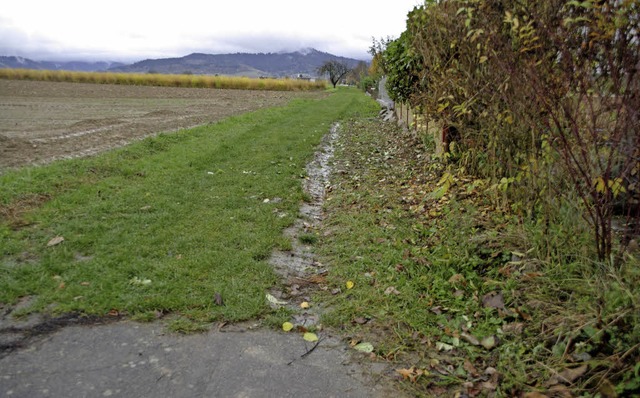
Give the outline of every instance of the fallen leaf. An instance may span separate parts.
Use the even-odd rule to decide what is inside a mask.
[[[489,375],[493,377],[495,375],[499,375],[498,370],[493,367],[487,367],[483,373]]]
[[[109,316],[113,316],[115,317],[119,316],[119,311],[116,309],[112,309],[110,310],[109,310],[108,314]]]
[[[372,344],[367,342],[363,342],[358,344],[353,347],[355,350],[367,353],[369,353],[373,352],[374,348]]]
[[[601,393],[604,398],[614,398],[618,396],[615,390],[615,386],[608,379],[604,379],[601,383],[597,391]]]
[[[402,375],[403,379],[410,379],[410,380],[415,382],[415,374],[414,372],[415,368],[413,367],[411,368],[396,369],[396,372]]]
[[[480,341],[474,336],[465,332],[461,332],[463,333],[460,333],[460,337],[461,337],[471,344],[474,345],[480,345]]]
[[[475,366],[467,359],[466,358],[463,365],[463,369],[469,374],[473,377],[477,377],[479,374]]]
[[[300,304],[300,307],[303,309],[307,309],[311,306],[310,305],[309,303],[305,301]]]
[[[538,392],[529,392],[524,394],[523,398],[550,398],[546,395]]]
[[[430,393],[432,393],[432,396],[437,397],[443,397],[447,395],[450,391],[445,387],[437,386],[430,386],[429,389]]]
[[[287,302],[278,299],[272,295],[267,293],[265,296],[270,303],[276,306],[282,306],[287,304]]]
[[[495,347],[497,343],[495,336],[491,335],[491,336],[484,337],[480,342],[480,343],[485,349],[489,350]]]
[[[361,324],[366,324],[368,321],[369,320],[363,317],[356,317],[358,318],[354,318],[352,322],[358,324],[363,325]]]
[[[296,284],[294,284],[294,285],[290,287],[290,292],[288,293],[292,296],[297,296],[303,293],[299,290],[300,286]]]
[[[532,319],[532,317],[531,316],[520,309],[519,308],[515,308],[516,311],[520,316],[523,320],[527,321],[531,321]]]
[[[384,292],[385,295],[391,295],[391,294],[395,295],[399,295],[401,293],[393,286],[389,286]]]
[[[465,279],[463,275],[461,274],[454,274],[453,276],[449,278],[448,282],[451,284],[464,283]]]
[[[318,338],[316,334],[315,333],[307,332],[305,334],[304,332],[303,339],[306,341],[310,342],[314,342],[318,341]]]
[[[440,351],[450,351],[454,349],[454,346],[441,342],[436,342],[436,348]]]
[[[49,247],[54,246],[64,242],[65,238],[61,236],[57,236],[53,238],[47,243],[48,248]]]
[[[145,279],[137,277],[133,277],[129,282],[131,285],[138,286],[145,286],[151,284],[151,280],[149,279]]]
[[[290,322],[284,322],[282,325],[282,327],[283,331],[287,332],[293,329],[294,325]]]
[[[346,288],[348,289],[352,289],[354,286],[355,285],[354,282],[349,280],[349,281],[346,282]]]
[[[530,280],[539,277],[544,276],[544,274],[539,272],[533,272],[529,273],[525,273],[523,276],[524,281],[525,280]]]
[[[503,326],[502,329],[505,334],[509,334],[518,335],[522,334],[523,330],[524,324],[520,322],[515,322],[513,323],[509,323]]]
[[[217,306],[224,306],[224,302],[222,297],[220,293],[218,292],[217,291],[214,295],[214,301]]]
[[[557,377],[560,382],[572,384],[576,380],[582,376],[587,372],[588,368],[588,364],[584,364],[576,368],[568,368],[559,373]]]
[[[549,388],[548,391],[552,397],[557,398],[571,398],[575,397],[575,396],[569,388],[563,385],[559,384]]]
[[[90,282],[88,282],[84,281],[86,282],[81,282],[80,285],[83,286],[90,286]]]
[[[396,372],[403,376],[403,380],[409,379],[412,382],[416,382],[418,377],[424,375],[422,374],[427,374],[429,373],[422,369],[417,369],[414,365],[413,367],[406,369],[396,369]]]
[[[505,308],[504,301],[502,293],[491,292],[483,296],[482,301],[484,307],[490,308],[503,309]]]
[[[497,383],[493,381],[489,381],[481,383],[481,387],[485,390],[494,391],[497,389]]]

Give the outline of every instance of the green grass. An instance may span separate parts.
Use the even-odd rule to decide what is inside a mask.
[[[86,83],[107,84],[142,85],[154,86],[231,89],[298,91],[323,90],[327,88],[326,82],[322,80],[314,82],[295,79],[280,79],[272,78],[262,79],[243,77],[182,74],[128,73],[96,72],[57,71],[49,70],[12,69],[0,69],[0,78],[7,79]]]
[[[315,234],[311,233],[308,233],[300,235],[298,239],[301,243],[311,245],[316,244],[318,241],[318,236]]]
[[[175,313],[181,317],[172,325],[181,330],[199,329],[182,325],[184,320],[200,323],[216,320],[238,321],[264,315],[270,311],[264,299],[265,290],[279,281],[267,261],[273,248],[283,246],[282,230],[293,222],[304,196],[301,189],[301,176],[322,136],[328,132],[333,122],[358,114],[369,115],[376,111],[377,104],[356,90],[342,89],[320,100],[295,100],[285,107],[266,109],[227,119],[219,123],[150,138],[124,148],[89,158],[56,162],[47,166],[26,168],[0,175],[0,303],[13,304],[22,296],[36,296],[36,302],[23,312],[42,311],[57,313],[77,311],[90,314],[107,314],[111,309],[141,319],[152,319],[153,313]],[[48,248],[47,244],[55,235],[64,237],[63,243]],[[217,291],[224,298],[225,306],[215,306],[214,295]],[[275,197],[282,201],[264,201]]]

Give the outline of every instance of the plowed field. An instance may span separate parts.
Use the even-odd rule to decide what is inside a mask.
[[[41,164],[57,159],[91,155],[112,148],[124,145],[147,136],[215,122],[226,117],[266,107],[283,105],[292,99],[300,97],[308,98],[322,96],[321,92],[298,92],[230,90],[195,88],[179,88],[28,81],[0,80],[0,171],[29,164]]]

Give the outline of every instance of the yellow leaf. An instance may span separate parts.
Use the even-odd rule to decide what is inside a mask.
[[[413,367],[404,369],[396,369],[397,373],[403,376],[403,380],[407,379],[414,383],[417,381],[417,378],[423,375],[429,375],[427,374],[429,373],[422,369],[417,369],[414,365]]]
[[[614,196],[615,197],[617,197],[620,193],[624,193],[627,191],[626,190],[623,185],[622,186],[623,181],[620,177],[615,179],[611,180],[608,181],[608,185],[612,192]]]
[[[451,351],[455,348],[453,347],[455,346],[441,342],[436,342],[436,347],[438,350],[439,351]]]
[[[415,368],[413,367],[411,368],[396,369],[396,372],[403,376],[403,379],[409,379],[413,381],[415,380]]]
[[[307,332],[308,333],[304,333],[303,338],[305,341],[314,342],[318,341],[318,338],[316,334],[315,333]]]
[[[47,243],[47,246],[54,246],[59,244],[63,242],[64,241],[64,237],[60,236],[57,236],[53,238]]]
[[[272,304],[278,306],[286,305],[287,303],[288,302],[284,301],[278,299],[272,295],[267,293],[266,296],[267,300]]]
[[[374,348],[372,344],[367,342],[363,342],[358,344],[353,347],[354,349],[362,352],[369,353],[373,352]]]
[[[603,193],[605,189],[605,183],[603,178],[602,177],[598,177],[593,180],[593,184],[596,189],[596,192],[601,193]]]
[[[347,281],[346,284],[346,288],[348,289],[352,289],[354,286],[355,285],[353,281]]]
[[[303,309],[307,309],[311,306],[310,305],[309,303],[305,301],[300,304],[300,307]]]
[[[294,325],[290,322],[284,322],[282,325],[282,327],[283,331],[287,332],[293,329]]]

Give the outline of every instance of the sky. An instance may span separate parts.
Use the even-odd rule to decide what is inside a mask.
[[[376,2],[369,0],[329,0],[315,1],[293,0],[181,0],[177,1],[119,0],[98,1],[84,0],[6,1],[0,8],[0,55],[13,55],[38,60],[66,61],[77,60],[132,62],[152,58],[179,57],[195,52],[212,54],[244,52],[248,53],[294,51],[305,48],[313,48],[336,55],[366,60],[371,57],[366,53],[374,38],[398,37],[405,29],[407,13],[424,2],[419,0],[395,0],[384,2]]]

